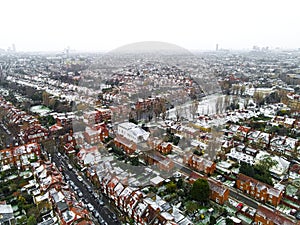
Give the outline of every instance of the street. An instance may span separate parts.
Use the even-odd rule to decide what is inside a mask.
[[[93,193],[97,191],[95,190],[94,190],[93,186],[89,181],[85,179],[81,182],[77,179],[78,175],[73,171],[76,169],[69,170],[67,166],[69,163],[65,158],[54,153],[52,159],[54,163],[55,161],[56,166],[58,167],[62,166],[63,170],[63,174],[68,176],[69,178],[68,180],[72,181],[79,189],[82,193],[84,195],[80,198],[82,202],[84,202],[86,206],[89,203],[93,205],[94,209],[98,211],[98,212],[101,216],[107,223],[108,224],[117,225],[121,224],[118,220],[114,219],[113,220],[114,214],[110,208],[106,197],[100,195],[98,199],[96,199],[93,195]],[[99,201],[99,199],[103,200],[104,204],[104,206],[100,206]],[[87,188],[88,186],[92,188],[93,192],[90,193]],[[96,222],[95,218],[94,219]]]

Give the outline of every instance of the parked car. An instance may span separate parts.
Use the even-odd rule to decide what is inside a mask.
[[[94,208],[92,204],[90,203],[88,203],[87,206],[88,209],[91,213],[94,209]]]
[[[94,210],[93,213],[94,217],[97,218],[100,216],[99,212],[96,210]]]
[[[220,180],[221,182],[225,182],[226,180],[226,178],[222,176]]]
[[[217,175],[216,179],[219,180],[221,180],[222,176],[223,175]]]
[[[104,206],[104,202],[100,199],[99,198],[98,202],[100,206]]]
[[[95,192],[93,192],[93,195],[95,199],[98,199],[99,197],[99,195]]]
[[[71,164],[69,164],[67,165],[69,170],[72,170],[73,168]]]
[[[105,221],[100,215],[98,218],[98,223],[99,221],[100,225],[107,225],[107,221],[106,223]]]
[[[111,216],[114,221],[117,221],[117,217],[113,212],[112,216]]]
[[[236,207],[239,211],[240,210],[243,208],[243,203],[238,203]]]
[[[89,193],[92,193],[93,191],[93,189],[89,186],[87,186],[87,189]]]
[[[83,179],[80,175],[76,178],[81,182],[83,181]]]
[[[300,220],[300,211],[297,211],[294,216],[296,216],[294,217],[298,220]]]

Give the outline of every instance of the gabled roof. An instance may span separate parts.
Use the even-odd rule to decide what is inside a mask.
[[[219,194],[217,195],[224,196],[225,193],[228,189],[223,186],[220,182],[215,181],[212,179],[207,179],[210,189],[215,192]]]
[[[296,222],[292,221],[284,216],[278,211],[275,211],[275,213],[272,209],[272,211],[261,205],[259,205],[256,212],[256,215],[259,216],[263,217],[268,220],[273,222],[274,224],[287,225],[294,225],[295,223]]]

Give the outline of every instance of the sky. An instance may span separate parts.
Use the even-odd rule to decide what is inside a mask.
[[[104,0],[0,0],[0,47],[5,50],[15,44],[17,51],[62,51],[69,46],[71,50],[84,51],[108,51],[130,43],[144,41],[159,41],[171,43],[190,50],[214,50],[217,44],[224,49],[251,49],[254,45],[262,47],[277,48],[300,48],[300,0],[184,0],[180,1],[174,0]]]

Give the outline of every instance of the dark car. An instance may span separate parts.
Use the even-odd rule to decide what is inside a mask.
[[[223,175],[220,180],[221,182],[225,182],[226,180],[226,179]]]
[[[98,218],[100,215],[98,211],[97,210],[93,210],[93,214],[95,218]]]
[[[300,211],[297,211],[295,214],[295,218],[298,220],[300,220]]]
[[[100,206],[104,206],[104,201],[103,201],[100,199],[99,198],[98,202]]]
[[[92,193],[93,191],[93,189],[89,186],[87,186],[87,189],[89,193]]]
[[[117,217],[113,212],[112,216],[111,216],[114,221],[117,221]]]

